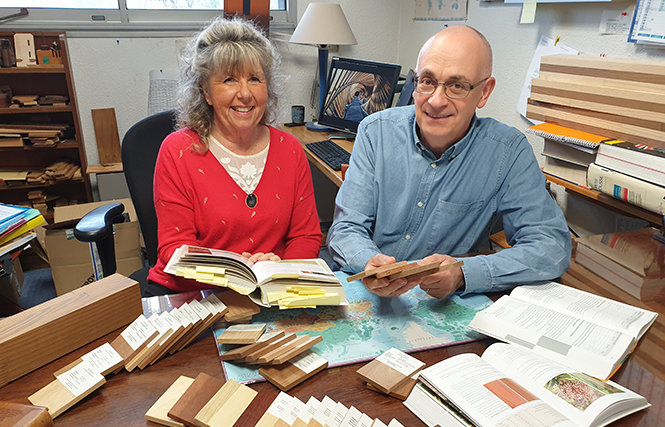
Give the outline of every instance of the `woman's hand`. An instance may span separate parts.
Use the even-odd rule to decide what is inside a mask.
[[[253,262],[264,261],[280,261],[281,259],[277,254],[276,256],[273,252],[265,253],[259,252],[252,254],[248,252],[244,252],[241,254],[245,257],[249,258],[249,260]]]

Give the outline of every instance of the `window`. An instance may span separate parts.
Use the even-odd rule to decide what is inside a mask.
[[[197,31],[207,21],[220,14],[223,9],[224,0],[58,0],[59,8],[53,8],[54,0],[2,0],[0,10],[0,17],[18,13],[21,8],[27,8],[30,15],[3,22],[2,27],[11,30],[32,29],[39,28],[45,30],[65,30],[69,33],[81,31],[87,34],[117,36],[119,32],[140,31],[135,36],[156,32],[161,34]],[[271,28],[295,28],[297,16],[295,12],[296,0],[270,0]]]

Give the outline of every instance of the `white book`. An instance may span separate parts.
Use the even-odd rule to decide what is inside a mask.
[[[587,167],[550,157],[546,157],[544,162],[543,171],[549,174],[569,182],[586,187],[586,179]]]
[[[486,309],[476,314],[469,328],[501,340],[531,349],[534,353],[598,378],[607,379],[614,373],[633,349],[636,342],[656,319],[658,314],[553,282],[544,284],[515,287],[510,295],[505,295]]]
[[[665,150],[658,149],[639,144],[634,144],[627,142],[618,142],[616,143],[601,143],[599,147],[595,163],[601,166],[639,178],[661,186],[665,186]]]
[[[528,349],[515,345],[503,343],[495,343],[486,349],[481,357],[475,354],[460,354],[444,360],[422,371],[421,379],[437,393],[450,400],[476,425],[487,427],[512,425],[516,426],[537,425],[541,427],[601,427],[627,415],[650,406],[645,398],[612,381],[605,382],[536,354]]]

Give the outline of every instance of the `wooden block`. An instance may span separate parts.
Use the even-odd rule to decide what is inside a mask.
[[[290,423],[284,420],[284,413],[292,398],[283,392],[280,392],[257,423],[255,427],[290,427]]]
[[[119,353],[126,363],[131,361],[147,346],[150,341],[158,335],[157,329],[141,313],[110,345]]]
[[[271,343],[266,346],[255,351],[249,354],[244,360],[245,363],[252,364],[258,363],[258,359],[264,355],[271,352],[296,339],[297,337],[295,333],[286,335],[282,338]]]
[[[0,387],[15,379],[107,334],[128,324],[142,313],[142,309],[139,284],[131,279],[115,274],[14,315],[0,320]],[[40,347],[40,351],[34,351],[35,343],[43,341],[48,336],[48,345]]]
[[[530,101],[527,105],[527,117],[533,119],[545,121],[587,132],[599,134],[612,138],[626,140],[634,143],[645,144],[657,148],[665,149],[665,132],[635,126],[587,116],[579,113],[583,113],[588,110],[577,110],[578,113],[573,113],[569,111],[561,111],[555,108],[552,104],[538,103],[535,101]]]
[[[100,164],[104,165],[122,162],[121,153],[121,148],[115,112],[114,108],[107,108],[105,109],[92,109],[91,111],[99,155]]]
[[[388,276],[388,279],[392,281],[399,278],[407,278],[411,279],[413,276],[414,280],[418,274],[425,273],[425,275],[433,274],[439,267],[439,262],[435,262],[420,266],[416,264],[410,268]]]
[[[406,381],[413,375],[424,367],[426,364],[409,355],[394,348],[391,348],[369,363],[359,369],[357,373],[359,377],[371,384],[384,394],[389,394]]]
[[[173,335],[174,331],[172,328],[173,322],[168,322],[165,320],[168,315],[170,321],[171,319],[170,315],[167,311],[158,315],[151,321],[157,329],[159,333],[148,345],[146,348],[146,352],[141,358],[137,366],[139,369],[143,370],[150,363],[157,353],[162,350],[161,345]],[[152,319],[154,314],[149,318]]]
[[[284,337],[285,335],[284,331],[279,331],[279,332],[262,336],[256,343],[232,349],[221,355],[219,360],[226,361],[244,359],[248,355],[264,348],[268,345]]]
[[[568,74],[564,74],[541,70],[540,69],[539,78],[561,82],[568,82],[574,84],[582,84],[607,88],[626,89],[626,82],[622,80],[617,80],[604,78],[593,76],[587,76]],[[630,85],[632,89],[650,93],[656,93],[665,94],[665,86],[657,84],[631,81]]]
[[[338,401],[333,409],[331,414],[325,422],[324,427],[339,427],[348,412],[348,408],[343,404]]]
[[[171,427],[182,427],[183,424],[169,417],[168,413],[176,402],[178,401],[195,380],[185,376],[180,376],[162,395],[145,414],[146,420]]]
[[[266,412],[279,393],[273,389],[269,389],[260,391],[243,413],[236,421],[232,427],[252,427],[256,426],[260,419]]]
[[[290,352],[294,349],[310,340],[310,338],[308,335],[304,335],[296,338],[296,339],[282,345],[263,355],[255,360],[260,364],[271,364],[274,359]]]
[[[106,382],[105,378],[100,374],[91,369],[89,364],[84,362],[76,366],[72,369],[58,376],[57,379],[27,398],[34,405],[47,407],[52,418],[55,418],[100,387]]]
[[[189,387],[167,413],[168,417],[180,422],[187,426],[196,426],[194,420],[196,415],[223,386],[226,381],[209,376],[204,373],[200,373]]]
[[[189,307],[188,303],[186,303],[181,306],[170,311],[170,313],[176,320],[182,324],[184,328],[183,332],[178,339],[176,339],[167,350],[169,354],[173,354],[177,349],[179,347],[179,343],[183,342],[190,333],[190,331],[196,327],[196,323],[195,322],[199,320],[195,314]]]
[[[397,262],[392,264],[388,264],[383,266],[372,269],[366,270],[362,272],[358,273],[347,278],[347,282],[350,282],[379,274],[385,271],[401,267],[407,265],[407,261]]]
[[[418,264],[416,263],[409,263],[407,264],[401,265],[391,269],[386,269],[385,271],[375,274],[375,277],[378,279],[382,278],[387,277],[405,270],[412,268]]]
[[[232,380],[228,380],[224,385],[199,412],[195,417],[195,423],[201,427],[232,427],[254,398],[257,392],[244,385],[238,383]]]
[[[180,313],[191,322],[192,326],[172,347],[169,351],[170,354],[172,354],[184,347],[186,343],[190,342],[191,338],[196,336],[201,324],[201,319],[191,307],[189,303],[187,303],[180,306]]]
[[[643,82],[661,85],[665,84],[665,67],[661,61],[619,58],[602,58],[577,55],[549,55],[541,58],[540,70],[567,74],[598,77],[626,81],[626,85],[630,82]]]
[[[270,382],[281,390],[287,391],[326,368],[329,362],[310,350],[307,350],[298,356],[280,365],[275,365],[265,366],[259,369],[259,373]]]
[[[23,427],[48,427],[53,426],[53,420],[45,407],[40,407],[21,404],[10,402],[0,402],[0,425],[4,426]]]
[[[193,332],[178,349],[184,348],[189,344],[204,331],[210,327],[222,316],[216,312],[210,311],[215,309],[212,304],[202,302],[194,299],[189,305],[199,318],[201,319],[195,327]]]
[[[269,363],[272,364],[281,364],[297,356],[322,341],[322,336],[316,336],[310,338],[286,352],[276,357]]]
[[[267,324],[249,324],[247,325],[233,325],[229,327],[217,338],[217,342],[223,344],[249,344],[256,343],[258,339],[262,336],[265,331]]]
[[[452,269],[464,265],[464,261],[456,261],[455,263],[440,265],[436,268],[429,269],[425,268],[419,271],[415,269],[404,271],[397,274],[400,275],[405,274],[401,277],[405,277],[409,280],[413,280],[433,274]],[[437,263],[433,263],[431,264],[434,268],[433,264],[439,264]]]
[[[390,393],[388,395],[403,401],[406,400],[418,381],[418,373],[414,374],[414,375],[397,387]],[[367,389],[378,392],[382,392],[370,383],[366,384]]]
[[[217,298],[225,304],[228,308],[228,312],[225,314],[224,319],[229,322],[233,322],[242,319],[246,319],[260,312],[260,307],[250,300],[247,296],[241,295],[236,292],[231,290],[227,290],[216,294]]]
[[[329,397],[325,395],[309,422],[307,427],[323,427],[326,421],[331,414],[336,402]]]
[[[80,358],[54,373],[55,378],[56,377],[69,370],[81,363],[88,361],[93,368],[99,373],[104,376],[118,369],[123,367],[125,362],[122,357],[109,343],[106,343],[96,349],[86,354]]]
[[[161,315],[163,320],[169,327],[172,331],[172,333],[159,343],[158,346],[153,355],[147,363],[151,365],[161,358],[171,347],[185,332],[185,326],[180,322],[169,312],[163,312]],[[145,367],[140,364],[138,368],[142,369]]]

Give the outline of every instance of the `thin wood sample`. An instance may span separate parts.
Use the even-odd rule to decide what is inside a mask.
[[[256,424],[255,427],[290,427],[289,423],[282,419],[281,415],[288,404],[291,397],[282,392],[280,392]]]
[[[169,417],[168,413],[176,402],[178,401],[195,380],[185,376],[180,376],[162,395],[145,414],[146,420],[171,427],[182,427],[183,424]]]
[[[250,317],[260,312],[260,307],[253,302],[247,296],[241,295],[232,290],[228,290],[216,294],[219,300],[223,302],[228,308],[228,312],[225,314],[224,319],[229,322],[233,322]]]
[[[84,362],[76,366],[72,369],[58,376],[57,379],[27,398],[34,405],[47,407],[52,418],[55,418],[101,386],[106,382],[105,378],[100,374],[91,369],[89,364]]]
[[[185,334],[185,326],[170,312],[162,312],[162,318],[173,332],[162,341],[160,343],[148,363],[151,365],[161,358],[171,347],[176,342]],[[140,364],[138,368],[142,369],[145,367]]]
[[[391,392],[388,395],[403,401],[406,400],[418,381],[418,375],[417,373],[397,387]],[[370,383],[366,384],[367,389],[378,392],[382,392]]]
[[[199,412],[195,417],[195,424],[201,427],[231,427],[242,414],[257,394],[257,392],[242,384],[229,380],[224,385]]]
[[[21,404],[10,402],[0,402],[0,425],[4,426],[23,427],[49,427],[53,426],[53,420],[45,407],[40,407]]]
[[[295,357],[309,349],[323,340],[321,336],[310,337],[306,335],[302,338],[307,337],[307,340],[302,341],[296,345],[289,346],[289,349],[274,358],[268,363],[273,364],[281,364]]]
[[[252,353],[260,350],[280,339],[285,336],[285,331],[278,331],[280,332],[263,335],[256,343],[238,347],[228,351],[220,356],[220,360],[225,361],[236,360],[243,359]]]
[[[131,361],[147,346],[150,341],[158,335],[157,329],[141,313],[110,345],[119,353],[126,363]]]
[[[142,313],[140,291],[138,283],[119,274],[115,274],[9,317],[0,320],[0,387],[11,381],[109,333],[130,323]],[[42,346],[40,351],[34,351],[35,343],[44,341],[44,337],[48,337],[48,346]]]
[[[280,365],[273,365],[265,366],[259,369],[259,373],[270,382],[281,390],[287,391],[326,368],[329,364],[326,360],[309,350]]]
[[[264,414],[278,395],[278,392],[274,389],[266,389],[259,392],[242,414],[233,425],[233,427],[255,427]]]
[[[372,269],[366,270],[351,276],[346,279],[348,283],[349,282],[365,278],[365,277],[374,276],[388,270],[390,270],[408,265],[407,261],[402,261],[382,266]]]
[[[437,262],[425,265],[420,267],[407,270],[401,272],[389,277],[392,280],[399,278],[406,278],[409,280],[413,280],[433,274],[440,272],[449,270],[464,265],[464,262],[460,260],[450,264],[441,265]]]
[[[304,335],[298,337],[294,340],[278,347],[256,359],[256,362],[260,364],[272,364],[273,360],[285,354],[290,352],[297,347],[306,343],[311,339],[308,335]]]
[[[266,354],[278,349],[288,343],[296,339],[297,335],[293,332],[292,334],[286,335],[282,338],[271,343],[266,346],[251,353],[243,360],[244,363],[253,364],[258,363],[259,358]]]
[[[90,352],[84,355],[80,358],[54,373],[55,378],[68,371],[81,363],[86,362],[99,373],[104,376],[123,367],[125,362],[122,357],[108,342]]]
[[[197,426],[194,422],[195,417],[198,413],[219,390],[220,390],[226,381],[212,377],[204,373],[200,373],[189,387],[168,412],[167,415],[171,418],[182,423],[187,426]]]
[[[262,336],[265,331],[267,325],[265,323],[261,324],[247,324],[231,325],[217,338],[217,342],[223,344],[249,344],[256,343],[258,339]]]
[[[625,80],[627,85],[633,82],[643,82],[661,85],[665,84],[665,66],[662,61],[618,58],[601,58],[578,55],[548,55],[541,58],[540,70],[543,71],[560,73],[583,76],[591,76],[617,80]]]
[[[394,348],[391,348],[369,363],[360,368],[357,372],[359,377],[371,384],[384,394],[388,394],[392,392],[403,383],[407,381],[411,376],[422,369],[426,364],[409,355]]]
[[[115,112],[114,108],[108,108],[104,109],[92,109],[91,111],[99,155],[100,164],[104,165],[109,164],[122,162],[121,153],[121,148]]]

